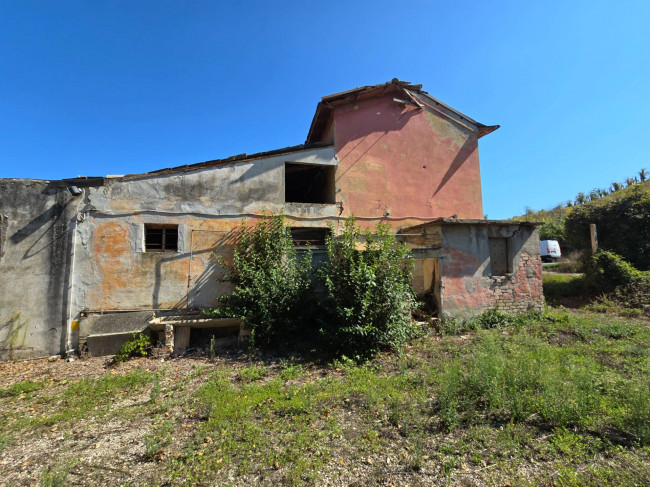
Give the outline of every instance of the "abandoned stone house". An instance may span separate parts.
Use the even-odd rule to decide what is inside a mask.
[[[396,80],[322,97],[304,145],[132,175],[70,178],[56,181],[0,179],[0,358],[6,359],[65,353],[86,347],[94,354],[113,352],[135,331],[148,328],[174,333],[178,347],[185,347],[208,328],[237,326],[236,321],[215,323],[194,312],[215,305],[216,298],[230,289],[216,278],[222,272],[214,256],[232,253],[234,232],[243,218],[256,219],[265,211],[284,211],[298,245],[305,239],[317,247],[331,226],[335,229],[351,214],[367,227],[386,221],[411,248],[416,259],[414,286],[418,293],[431,292],[441,316],[470,316],[492,307],[515,311],[542,308],[542,298],[538,232],[533,223],[483,220],[478,140],[499,127],[480,124],[429,95],[418,85]]]

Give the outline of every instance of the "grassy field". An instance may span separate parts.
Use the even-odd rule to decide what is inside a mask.
[[[108,368],[106,359],[55,364],[32,362],[30,372],[17,372],[20,363],[0,371],[0,482],[4,485],[453,485],[604,485],[619,486],[650,485],[650,330],[648,321],[584,312],[553,311],[544,315],[528,315],[521,319],[492,319],[446,327],[449,334],[423,336],[399,354],[388,354],[361,366],[345,360],[326,365],[240,354],[167,360],[139,359]]]

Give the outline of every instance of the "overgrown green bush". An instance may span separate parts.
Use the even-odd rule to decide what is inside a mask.
[[[545,221],[540,227],[540,240],[556,240],[563,243],[565,242],[565,230],[563,221]]]
[[[243,220],[238,239],[234,247],[233,264],[221,263],[227,267],[229,274],[226,279],[234,284],[233,294],[221,297],[223,307],[211,312],[216,316],[239,316],[252,331],[251,339],[253,344],[261,346],[278,345],[293,341],[304,335],[304,330],[300,332],[300,325],[307,323],[306,316],[308,312],[311,264],[311,253],[307,252],[300,261],[297,257],[290,231],[285,223],[283,214],[266,216],[250,228]]]
[[[150,334],[143,332],[134,334],[132,339],[126,342],[122,347],[119,353],[114,356],[114,363],[118,364],[134,357],[143,357],[149,355],[153,347],[153,346]]]
[[[617,287],[614,291],[609,294],[609,298],[625,308],[630,308],[643,309],[645,306],[650,305],[650,276],[648,276],[648,271],[629,284]]]
[[[375,232],[367,231],[363,232],[357,227],[353,218],[345,220],[343,231],[339,236],[329,236],[326,241],[328,258],[319,272],[328,296],[326,305],[330,315],[322,324],[323,337],[340,353],[361,360],[372,356],[382,349],[397,348],[417,333],[417,328],[411,320],[410,312],[416,302],[411,283],[412,279],[413,260],[405,245],[397,242],[388,225],[379,223]],[[358,249],[359,242],[366,239],[362,250]]]
[[[586,276],[595,289],[599,290],[608,291],[614,290],[616,287],[629,284],[640,277],[640,273],[620,256],[613,252],[605,251],[600,251],[594,255],[588,257],[585,263],[584,268]]]

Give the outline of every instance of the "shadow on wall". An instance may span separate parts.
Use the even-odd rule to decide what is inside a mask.
[[[477,147],[477,140],[473,137],[468,137],[453,160],[450,166],[444,175],[440,183],[431,197],[435,197],[462,166]]]
[[[337,173],[336,183],[379,142],[384,137],[391,132],[398,132],[403,129],[403,125],[407,124],[409,120],[419,112],[419,110],[405,108],[400,114],[397,120],[401,122],[400,126],[397,123],[392,130],[380,129],[374,129],[370,124],[359,127],[365,129],[362,131],[358,130],[352,135],[351,139],[358,139],[355,145],[349,149],[346,153],[339,154],[339,163],[345,162],[347,166],[346,170],[342,173]],[[378,135],[374,141],[370,141],[368,147],[361,147],[371,135]],[[348,159],[358,149],[363,151],[359,154],[354,156],[354,159]]]
[[[14,359],[14,350],[24,348],[27,335],[27,329],[26,327],[29,321],[26,319],[23,321],[22,313],[18,311],[13,313],[12,318],[8,321],[0,326],[0,357],[4,356],[6,352],[8,359]]]
[[[339,159],[342,163],[344,160],[347,167],[345,171],[337,174],[337,182],[379,142],[384,137],[389,133],[395,131],[401,131],[411,118],[419,113],[419,109],[405,108],[400,114],[397,120],[401,122],[395,125],[394,129],[390,130],[383,129],[374,131],[371,123],[363,127],[358,127],[366,130],[359,130],[353,134],[352,139],[357,139],[356,143],[345,153],[339,154]],[[437,195],[463,165],[478,146],[477,139],[473,136],[466,139],[443,176],[438,186],[433,193],[432,198]],[[377,135],[372,141],[371,135]],[[363,151],[356,155],[356,150]],[[363,146],[368,143],[367,147]]]
[[[153,308],[158,308],[161,304],[160,294],[163,281],[163,267],[165,263],[178,260],[189,259],[188,264],[187,289],[183,297],[174,304],[172,308],[199,308],[216,306],[218,297],[231,291],[231,286],[223,279],[228,276],[228,271],[223,267],[222,262],[231,262],[233,257],[233,248],[239,231],[235,229],[224,231],[213,231],[197,229],[192,229],[190,254],[180,254],[161,259],[156,263],[154,280],[155,279],[152,301]]]
[[[52,246],[53,241],[41,242],[44,237],[48,236],[57,224],[58,220],[63,216],[66,207],[68,203],[63,204],[56,203],[13,234],[8,240],[14,245],[18,245],[47,224],[49,225],[29,248],[23,253],[23,260],[27,259],[47,249]],[[34,250],[39,244],[40,241],[41,248]],[[54,238],[64,238],[63,234]]]

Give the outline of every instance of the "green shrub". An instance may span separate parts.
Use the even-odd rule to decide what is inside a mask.
[[[586,276],[590,282],[596,289],[606,291],[614,290],[616,287],[629,284],[640,277],[640,273],[620,256],[613,252],[605,251],[600,251],[593,256],[589,257],[584,267]]]
[[[496,309],[491,309],[485,311],[475,319],[477,329],[483,329],[502,328],[514,325],[517,322],[516,317],[500,311]]]
[[[134,334],[132,339],[125,343],[122,347],[119,353],[114,356],[114,363],[118,364],[133,357],[143,357],[149,355],[153,346],[150,334],[142,332]]]
[[[640,317],[642,315],[642,311],[640,309],[628,308],[622,308],[618,313],[620,316],[632,318]]]
[[[251,340],[253,344],[260,346],[276,345],[293,341],[305,335],[300,325],[306,322],[305,316],[308,311],[311,264],[311,253],[307,252],[302,260],[298,260],[289,228],[285,224],[284,215],[267,215],[251,228],[247,226],[246,221],[242,222],[239,237],[234,247],[234,259],[232,264],[221,263],[228,268],[229,276],[225,279],[234,284],[233,294],[221,297],[222,308],[212,311],[213,316],[239,316],[252,331]]]
[[[540,233],[540,240],[556,240],[560,242],[565,242],[565,233],[564,224],[562,220],[559,221],[553,221],[543,222],[539,229]]]
[[[604,300],[588,304],[581,308],[592,312],[599,313],[606,313],[615,311],[617,309],[616,304],[606,299]]]
[[[417,326],[411,321],[410,310],[415,307],[415,295],[411,286],[413,262],[409,252],[405,245],[397,242],[388,225],[379,223],[375,232],[363,232],[356,226],[353,217],[345,221],[342,235],[328,237],[326,242],[328,258],[319,272],[328,296],[326,307],[329,311],[329,318],[322,323],[322,334],[338,352],[359,360],[371,357],[382,349],[397,348],[417,333]],[[358,250],[358,243],[364,238],[365,242],[364,250]]]
[[[536,311],[529,311],[517,314],[511,314],[500,311],[496,309],[489,309],[475,317],[463,320],[456,318],[448,318],[443,321],[441,329],[442,334],[449,335],[455,335],[469,331],[475,331],[492,329],[513,328],[519,329],[524,326],[534,325],[540,323],[563,323],[567,320],[565,315],[551,315]]]
[[[609,298],[622,306],[626,308],[632,308],[642,310],[644,306],[650,305],[650,278],[649,280],[646,272],[634,281],[626,285],[617,287],[613,292],[609,294]]]

